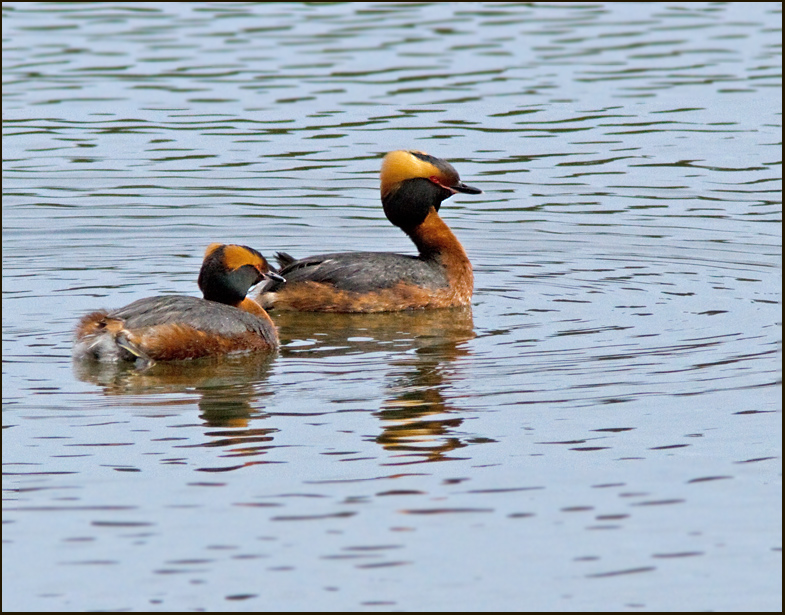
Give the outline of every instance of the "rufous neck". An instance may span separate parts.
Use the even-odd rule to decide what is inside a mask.
[[[266,311],[262,307],[262,306],[250,297],[246,297],[243,301],[236,305],[237,308],[257,316],[265,320],[272,322],[270,317]]]
[[[427,257],[450,254],[464,258],[469,261],[465,251],[455,235],[432,207],[423,222],[412,229],[406,231],[420,252],[421,256]]]

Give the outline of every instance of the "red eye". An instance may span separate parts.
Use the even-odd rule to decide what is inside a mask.
[[[455,189],[449,186],[444,184],[438,176],[431,176],[427,179],[433,183],[442,188],[454,194],[457,193]]]

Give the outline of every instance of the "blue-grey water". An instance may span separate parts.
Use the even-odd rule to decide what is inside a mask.
[[[3,7],[3,610],[263,610],[394,611],[429,610],[781,610],[781,42],[781,3],[8,3]],[[353,250],[414,251],[407,238],[384,218],[378,195],[378,170],[385,151],[415,148],[446,159],[483,195],[455,195],[440,210],[474,262],[476,286],[471,309],[375,315],[276,315],[283,346],[278,354],[159,366],[147,371],[71,363],[71,335],[80,315],[160,293],[194,294],[203,250],[213,241],[249,244],[269,256]]]

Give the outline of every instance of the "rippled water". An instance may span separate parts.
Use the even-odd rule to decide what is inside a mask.
[[[3,5],[3,448],[4,478],[3,607],[7,610],[781,610],[781,5],[777,3],[585,4],[445,3],[10,3]],[[473,259],[476,281],[473,309],[378,315],[279,314],[280,354],[158,366],[146,372],[70,362],[71,332],[80,314],[164,292],[197,294],[196,277],[205,245],[222,240],[302,256],[318,252],[367,249],[412,252],[408,239],[385,220],[378,198],[378,168],[385,151],[413,147],[447,159],[484,195],[452,197],[441,210]]]

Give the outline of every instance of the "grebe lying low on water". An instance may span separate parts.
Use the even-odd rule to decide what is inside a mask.
[[[81,319],[75,332],[74,358],[91,359],[105,362],[124,361],[137,361],[142,365],[149,365],[156,361],[180,360],[245,351],[275,350],[278,346],[278,335],[272,320],[257,302],[246,296],[251,287],[265,279],[281,283],[284,279],[272,272],[267,262],[259,252],[246,246],[214,243],[208,246],[198,280],[204,298],[178,295],[165,295],[141,299],[119,309],[92,312]]]

